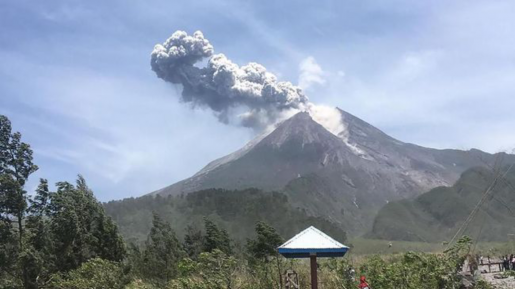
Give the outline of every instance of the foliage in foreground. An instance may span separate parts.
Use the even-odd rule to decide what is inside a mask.
[[[49,288],[58,289],[103,289],[107,288],[118,289],[124,288],[128,280],[127,276],[124,273],[122,266],[118,263],[98,258],[95,258],[85,263],[80,267],[67,273],[59,274],[54,275],[49,285]]]
[[[329,289],[343,289],[358,288],[359,276],[364,275],[373,289],[440,289],[462,288],[462,279],[458,273],[462,263],[470,248],[471,242],[470,238],[464,238],[444,253],[438,254],[408,252],[403,254],[388,256],[390,257],[373,256],[354,262],[346,258],[336,259],[320,260],[319,280],[323,287]],[[251,262],[239,260],[218,250],[209,253],[201,253],[198,260],[184,259],[179,264],[179,276],[161,288],[180,289],[203,289],[212,288],[216,289],[229,288],[254,289],[263,288],[282,288],[273,274],[255,274],[260,270],[264,272],[278,272],[274,262],[268,262],[263,259],[255,259]],[[285,268],[292,268],[298,273],[302,288],[309,288],[309,266],[307,262],[291,261],[293,262],[284,262]],[[132,283],[130,288],[150,288],[149,285],[140,280]],[[490,287],[483,281],[478,281],[475,288],[486,289]],[[353,267],[356,274],[350,274]]]
[[[177,289],[218,289],[235,288],[246,289],[281,288],[275,283],[273,276],[255,275],[248,263],[226,254],[217,249],[212,252],[202,252],[196,261],[186,258],[180,261],[178,267],[178,276],[166,284],[159,285],[137,278],[133,278],[131,284],[125,285],[127,275],[123,275],[123,264],[94,259],[86,263],[80,268],[54,280],[51,288],[70,288],[74,289],[105,288],[154,289],[158,288]],[[356,274],[354,280],[349,273],[352,266],[350,260],[344,259],[331,259],[322,261],[319,269],[320,285],[327,289],[344,289],[357,288],[359,275],[366,275],[372,289],[442,289],[461,288],[461,281],[456,272],[455,261],[447,254],[438,255],[425,253],[415,253],[410,252],[386,258],[374,256],[361,260],[360,264],[356,264]],[[301,283],[301,288],[309,288],[309,264],[295,261],[288,264],[298,272]],[[476,285],[475,289],[486,289],[490,288],[485,282],[479,281]],[[261,263],[260,266],[268,266],[268,270],[273,270],[275,266],[270,263]]]
[[[21,134],[12,130],[10,121],[4,116],[0,116],[0,288],[41,288],[47,286],[53,274],[62,273],[79,268],[84,263],[93,258],[115,261],[123,261],[125,254],[125,246],[116,226],[105,213],[103,207],[96,199],[83,178],[79,176],[76,185],[66,182],[57,183],[55,192],[50,191],[48,182],[42,178],[34,196],[30,196],[24,187],[29,177],[38,168],[33,162],[32,151],[29,145],[21,141]]]

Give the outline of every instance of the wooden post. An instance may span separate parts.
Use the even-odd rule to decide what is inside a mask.
[[[311,288],[314,289],[318,289],[317,270],[317,261],[316,254],[311,254],[310,257],[311,275]]]

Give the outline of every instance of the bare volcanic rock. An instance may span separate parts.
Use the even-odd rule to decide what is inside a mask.
[[[414,197],[433,188],[440,186],[451,186],[467,168],[494,162],[496,156],[477,150],[464,151],[458,150],[437,150],[402,142],[391,137],[364,121],[342,110],[338,110],[341,116],[343,130],[335,135],[311,118],[308,113],[302,112],[279,124],[275,130],[267,134],[259,136],[243,148],[234,153],[209,163],[206,167],[191,177],[152,193],[163,195],[176,195],[209,188],[242,189],[251,187],[285,192],[292,203],[313,215],[322,216],[345,227],[351,233],[362,233],[370,229],[373,219],[380,208],[391,201]],[[505,159],[509,162],[515,162],[515,156],[507,155]]]

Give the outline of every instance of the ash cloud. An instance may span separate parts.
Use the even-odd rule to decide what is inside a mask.
[[[258,130],[275,123],[285,115],[291,115],[292,111],[308,110],[312,105],[299,87],[289,82],[279,81],[275,75],[267,71],[265,67],[257,63],[252,62],[241,67],[234,63],[223,54],[214,54],[214,48],[199,30],[190,36],[185,31],[176,31],[171,37],[162,44],[157,44],[151,54],[151,67],[158,77],[173,84],[181,84],[183,88],[181,97],[182,101],[201,107],[207,107],[214,111],[220,121],[228,123],[236,114],[240,120],[239,124]]]

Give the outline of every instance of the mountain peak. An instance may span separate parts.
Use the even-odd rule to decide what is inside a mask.
[[[313,143],[332,143],[332,145],[338,145],[342,143],[340,139],[325,128],[319,123],[314,120],[308,112],[300,112],[279,124],[275,130],[262,140],[261,145],[267,144],[279,147],[288,142],[294,141],[299,142],[303,145]]]
[[[302,111],[297,113],[288,119],[289,120],[297,121],[308,120],[312,120],[312,118],[308,111]]]
[[[454,183],[463,171],[473,166],[481,165],[485,161],[489,163],[496,158],[486,153],[478,158],[476,151],[440,150],[430,149],[398,141],[362,120],[340,109],[328,107],[317,107],[309,112],[300,112],[279,124],[272,132],[263,134],[257,137],[240,150],[212,162],[192,177],[155,192],[162,195],[188,193],[209,188],[241,189],[253,187],[265,190],[279,190],[287,193],[291,199],[297,206],[305,208],[314,214],[324,216],[347,225],[364,224],[354,228],[360,230],[372,223],[375,212],[386,203],[404,198],[416,196],[429,189]],[[373,214],[364,213],[363,207]],[[515,162],[514,156],[510,162]]]
[[[341,109],[337,107],[337,109],[341,115],[342,121],[346,128],[346,130],[344,133],[346,138],[351,142],[356,143],[369,142],[373,140],[376,142],[386,142],[398,144],[403,144],[402,142],[395,139],[391,137],[376,127],[370,124],[356,116]]]

